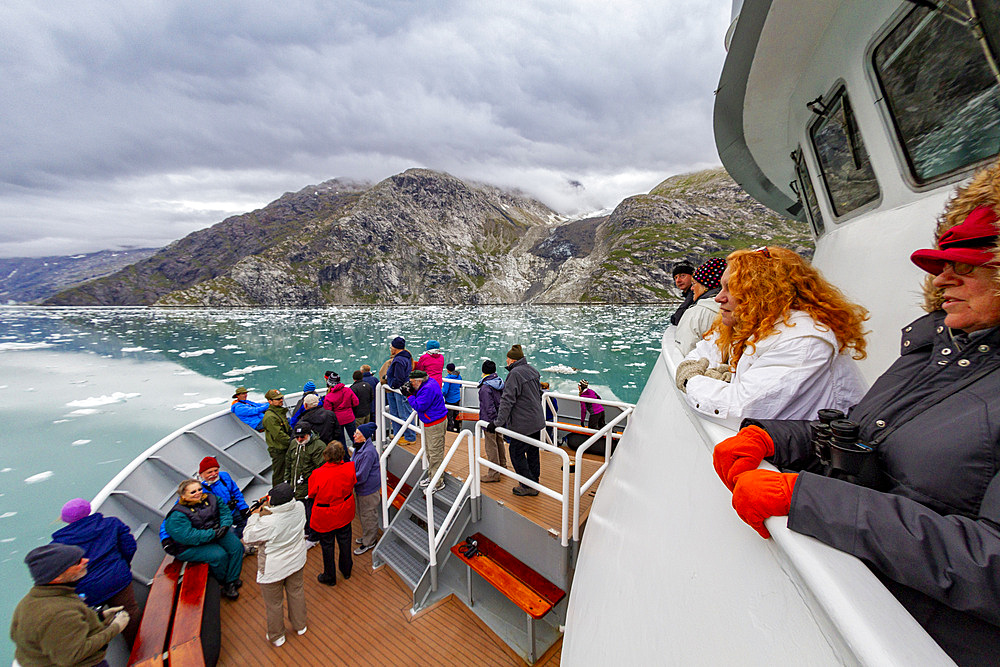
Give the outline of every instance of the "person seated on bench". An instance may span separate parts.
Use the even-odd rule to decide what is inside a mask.
[[[238,588],[243,584],[240,578],[244,553],[243,544],[230,529],[232,525],[232,514],[226,509],[221,511],[217,496],[203,492],[200,480],[186,479],[178,487],[178,501],[168,513],[161,525],[161,542],[165,551],[180,561],[207,563],[211,574],[222,586],[222,595],[235,601],[239,596]]]
[[[957,664],[1000,664],[1000,479],[1000,400],[1000,279],[995,251],[1000,229],[1000,164],[980,173],[949,203],[939,225],[937,248],[917,250],[910,259],[934,278],[924,284],[927,314],[902,328],[901,355],[847,415],[858,430],[856,439],[870,449],[862,456],[876,473],[865,486],[862,479],[839,478],[815,456],[808,422],[757,420],[715,448],[715,469],[733,493],[732,503],[741,518],[766,538],[770,535],[763,521],[771,516],[788,516],[788,528],[860,558]],[[756,469],[765,457],[779,468],[797,473]]]
[[[199,464],[199,475],[205,492],[214,494],[222,505],[226,506],[232,513],[234,531],[241,540],[247,520],[246,513],[249,507],[240,489],[228,472],[221,471],[217,459],[211,456],[205,456]]]
[[[263,431],[262,422],[263,415],[269,407],[269,403],[259,403],[251,401],[247,399],[248,391],[246,387],[240,386],[234,392],[230,410],[235,415],[246,424],[257,431]]]
[[[707,339],[699,341],[676,370],[676,382],[690,408],[703,416],[735,429],[743,418],[815,419],[820,408],[845,409],[857,402],[867,389],[854,360],[866,357],[866,343],[862,326],[868,311],[852,302],[793,250],[767,246],[754,250],[739,250],[729,255],[716,301],[720,304],[720,318],[716,320]]]

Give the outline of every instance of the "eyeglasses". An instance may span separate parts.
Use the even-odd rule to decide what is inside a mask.
[[[943,273],[946,268],[950,268],[952,272],[956,275],[962,276],[970,274],[976,267],[976,265],[963,262],[960,262],[945,260],[942,265],[941,272]]]

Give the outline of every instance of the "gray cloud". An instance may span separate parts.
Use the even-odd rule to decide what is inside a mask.
[[[521,188],[563,212],[612,206],[626,195],[647,190],[669,174],[718,163],[711,132],[712,93],[721,67],[729,2],[688,0],[617,2],[378,2],[84,2],[13,0],[0,8],[0,96],[4,101],[4,121],[0,126],[0,256],[58,254],[129,245],[161,245],[230,215],[259,207],[287,191],[335,177],[378,180],[413,165],[444,170],[461,177]]]

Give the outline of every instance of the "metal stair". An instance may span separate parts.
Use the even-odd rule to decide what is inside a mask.
[[[373,567],[388,565],[413,590],[413,610],[418,610],[429,603],[433,590],[430,566],[425,489],[415,484],[413,489],[385,531],[373,552]],[[458,541],[472,518],[467,494],[462,500],[457,514],[436,552],[437,567],[439,572],[451,555],[450,547]],[[438,531],[461,490],[462,482],[446,473],[442,478],[446,486],[433,495],[433,514],[435,531]]]

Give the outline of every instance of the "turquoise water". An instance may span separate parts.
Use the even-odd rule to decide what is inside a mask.
[[[577,381],[584,377],[601,396],[635,403],[657,356],[660,338],[673,307],[633,306],[334,308],[307,310],[209,310],[125,308],[103,309],[0,307],[0,507],[0,577],[7,584],[0,593],[0,625],[7,629],[13,608],[31,584],[22,557],[63,525],[58,518],[60,506],[72,497],[91,498],[129,461],[170,432],[200,417],[227,407],[234,385],[245,384],[257,401],[269,387],[295,393],[310,378],[322,386],[324,370],[337,370],[345,379],[364,362],[377,369],[388,356],[388,341],[402,334],[415,358],[423,352],[426,339],[438,339],[447,361],[455,362],[465,379],[479,380],[482,360],[490,357],[501,367],[510,344],[521,343],[530,361],[557,392],[574,393]],[[0,662],[10,662],[14,649],[8,639],[0,643]]]

